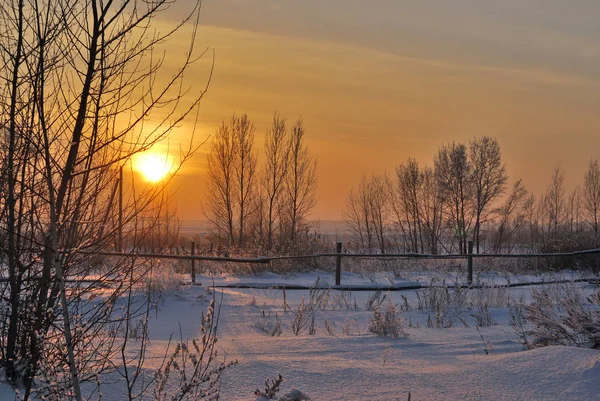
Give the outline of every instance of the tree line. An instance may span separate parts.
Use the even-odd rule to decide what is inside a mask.
[[[496,139],[484,136],[475,138],[467,144],[453,142],[441,146],[433,160],[433,167],[422,166],[413,158],[399,164],[393,175],[384,174],[364,176],[347,197],[343,215],[350,232],[350,246],[357,250],[385,253],[390,251],[424,253],[466,253],[468,241],[474,241],[476,253],[487,252],[510,252],[514,249],[549,252],[587,249],[598,246],[598,235],[600,212],[600,166],[597,159],[590,162],[582,183],[569,192],[565,187],[563,170],[560,165],[554,169],[550,183],[543,194],[537,197],[527,190],[519,178],[509,185],[505,166],[502,162],[500,146]]]
[[[298,243],[307,239],[309,230],[308,217],[317,200],[317,158],[309,152],[305,139],[305,131],[302,118],[289,125],[286,118],[275,112],[270,126],[266,131],[264,149],[264,165],[258,166],[258,155],[254,145],[256,127],[246,114],[239,115],[233,114],[231,118],[224,120],[213,136],[207,160],[208,197],[203,209],[205,215],[214,227],[215,240],[222,246],[231,249],[253,249],[265,252],[278,251],[292,251]]]

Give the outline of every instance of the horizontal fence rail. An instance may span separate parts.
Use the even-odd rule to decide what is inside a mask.
[[[80,250],[68,251],[63,251],[63,253],[68,253],[123,257],[157,258],[168,259],[206,261],[243,263],[268,263],[272,261],[285,260],[296,260],[329,257],[354,258],[366,258],[381,259],[386,258],[445,259],[465,259],[470,256],[474,258],[520,258],[553,257],[566,257],[596,254],[600,254],[600,248],[587,250],[561,253],[532,253],[510,254],[436,254],[402,253],[369,254],[361,253],[321,253],[306,255],[263,256],[251,258],[243,258],[197,255],[187,255],[155,253],[119,252],[93,251],[84,251]]]
[[[429,288],[468,289],[485,289],[512,288],[560,284],[581,283],[598,284],[598,279],[594,278],[579,278],[581,279],[563,280],[529,281],[525,282],[511,283],[493,285],[489,284],[468,285],[452,284],[439,285],[437,284],[381,285],[340,285],[328,286],[322,285],[318,286],[312,285],[282,284],[276,284],[268,286],[259,286],[251,284],[239,283],[208,285],[212,288],[233,289],[263,289],[286,290],[326,290],[330,289],[334,290],[359,292],[370,291],[388,291],[393,292],[419,290]]]
[[[512,258],[563,258],[587,255],[596,255],[595,272],[600,271],[600,248],[578,251],[559,253],[522,253],[500,254],[474,254],[472,241],[468,243],[468,254],[431,254],[409,253],[386,253],[382,254],[362,253],[343,253],[341,242],[336,243],[336,253],[319,253],[307,255],[294,255],[247,257],[235,257],[213,256],[195,254],[196,245],[193,241],[190,255],[148,252],[114,252],[83,250],[74,250],[62,251],[66,254],[81,254],[133,258],[167,259],[191,261],[191,281],[195,284],[195,262],[199,261],[236,263],[245,264],[268,264],[273,261],[305,260],[323,258],[336,258],[335,269],[336,269],[335,280],[336,286],[340,286],[341,281],[342,259],[354,258],[373,259],[410,259],[449,260],[466,259],[467,263],[467,282],[469,286],[473,285],[473,259]]]

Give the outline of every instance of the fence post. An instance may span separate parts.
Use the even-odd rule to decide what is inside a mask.
[[[471,286],[473,281],[473,241],[468,241],[468,253],[467,257],[468,267],[468,278],[467,276],[468,285]]]
[[[341,262],[342,256],[341,258],[342,248],[342,242],[337,242],[336,245],[336,254],[337,252],[336,261],[336,274],[335,281],[336,285],[340,285],[341,281]]]
[[[195,259],[192,258],[191,261],[191,282],[194,283],[196,282],[195,271]],[[195,251],[196,245],[195,241],[192,241],[191,246],[191,256],[193,256],[195,255]]]

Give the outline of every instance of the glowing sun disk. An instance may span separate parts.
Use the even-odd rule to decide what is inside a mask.
[[[134,159],[134,166],[135,170],[142,174],[145,180],[153,183],[158,182],[167,176],[173,168],[174,163],[167,155],[160,153],[144,153],[140,154]]]

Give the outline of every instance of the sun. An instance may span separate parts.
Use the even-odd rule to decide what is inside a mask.
[[[156,152],[145,152],[137,155],[134,159],[134,169],[140,173],[141,173],[145,180],[152,183],[158,182],[165,178],[174,168],[174,161],[165,154]]]

